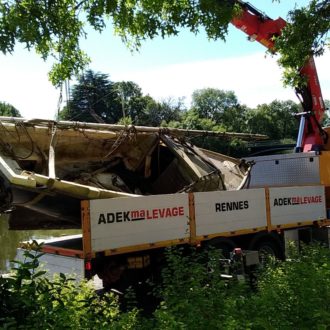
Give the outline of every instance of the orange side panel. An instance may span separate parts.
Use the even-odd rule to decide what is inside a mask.
[[[82,221],[83,241],[83,249],[84,255],[87,259],[92,257],[91,236],[90,215],[90,205],[88,200],[83,200],[85,201],[81,201],[81,213]]]
[[[52,246],[50,245],[44,245],[42,248],[42,252],[44,253],[57,254],[62,256],[73,257],[84,258],[84,252],[80,250],[70,249]]]
[[[270,204],[270,200],[269,189],[267,186],[265,189],[266,206],[266,213],[267,227],[269,233],[272,229],[271,219]]]
[[[190,234],[190,244],[195,244],[196,242],[196,227],[195,208],[194,193],[189,193],[189,216]]]

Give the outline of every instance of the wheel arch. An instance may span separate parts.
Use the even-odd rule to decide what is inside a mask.
[[[282,235],[277,233],[278,232],[261,232],[257,234],[253,236],[253,237],[249,243],[248,248],[250,250],[258,250],[258,248],[262,245],[266,243],[269,243],[274,246],[275,250],[275,254],[277,258],[284,259],[285,257],[285,252],[284,243]]]
[[[205,242],[205,246],[208,247],[214,247],[214,248],[222,250],[222,252],[223,256],[229,258],[229,253],[232,252],[237,245],[234,240],[228,237],[222,237],[218,236],[220,237],[215,237]]]

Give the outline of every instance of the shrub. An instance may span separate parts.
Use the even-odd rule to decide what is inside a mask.
[[[329,249],[316,245],[303,247],[299,254],[296,250],[288,261],[280,261],[270,260],[267,266],[259,271],[256,288],[251,288],[233,281],[229,283],[219,278],[219,257],[216,253],[212,255],[207,266],[203,260],[203,256],[194,252],[191,256],[187,256],[176,250],[168,255],[168,266],[163,272],[164,283],[161,292],[163,301],[154,314],[154,329],[328,329],[330,322],[330,253]]]
[[[68,278],[63,274],[51,280],[44,276],[45,271],[37,271],[39,264],[38,258],[42,255],[31,253],[26,250],[25,255],[26,260],[23,262],[14,261],[19,264],[14,270],[13,276],[6,278],[0,277],[0,327],[4,329],[14,329],[18,328],[31,329],[121,329],[132,329],[137,323],[137,311],[135,310],[125,313],[120,313],[119,307],[116,297],[108,292],[100,298],[90,286],[83,282],[78,284],[72,279]]]
[[[254,324],[262,328],[305,329],[328,329],[330,322],[330,249],[317,245],[304,246],[300,252],[294,250],[289,261],[274,264],[269,266],[262,275],[259,280],[259,289],[252,299],[255,310]]]
[[[317,245],[303,247],[300,252],[294,251],[288,261],[272,261],[259,273],[256,287],[252,288],[235,280],[225,281],[220,276],[221,270],[219,260],[220,254],[214,250],[201,252],[194,249],[188,250],[180,248],[170,249],[166,255],[166,265],[162,271],[162,284],[155,285],[155,292],[162,302],[151,316],[142,316],[135,308],[124,312],[120,310],[116,297],[109,293],[99,297],[87,283],[78,284],[61,274],[55,280],[50,280],[43,276],[44,272],[37,271],[39,254],[35,255],[26,251],[26,261],[19,264],[11,278],[0,278],[0,329],[34,329],[38,328],[51,329],[205,329],[328,329],[330,322],[330,250]]]
[[[154,329],[216,329],[229,327],[232,322],[232,318],[236,316],[236,310],[240,308],[249,297],[250,292],[247,286],[236,281],[232,282],[224,281],[220,276],[221,271],[219,260],[221,257],[219,251],[209,251],[199,252],[195,250],[186,255],[183,250],[174,249],[167,254],[167,265],[163,271],[163,283],[159,293],[162,299],[162,303],[154,314],[155,322]]]

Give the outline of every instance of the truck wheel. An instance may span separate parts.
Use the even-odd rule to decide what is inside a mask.
[[[210,240],[207,244],[207,246],[209,246],[219,250],[221,250],[221,252],[224,258],[230,258],[230,254],[234,249],[236,246],[236,245],[232,240],[227,238],[219,237],[220,238],[215,238]]]
[[[259,252],[260,258],[261,263],[265,263],[268,257],[272,257],[274,258],[281,259],[282,257],[282,251],[280,247],[276,242],[272,241],[258,241],[251,250],[255,250]]]
[[[249,244],[248,249],[250,250],[259,251],[261,255],[265,256],[268,255],[268,256],[272,256],[279,259],[284,259],[284,249],[283,245],[282,238],[279,234],[273,232],[269,233],[265,232],[260,232],[252,237],[252,239]]]

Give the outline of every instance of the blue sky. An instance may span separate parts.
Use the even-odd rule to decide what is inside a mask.
[[[284,88],[281,81],[281,71],[276,63],[276,59],[265,55],[265,48],[259,44],[248,42],[245,34],[231,26],[226,42],[220,41],[209,41],[203,31],[196,36],[187,31],[183,30],[178,37],[164,39],[158,38],[144,43],[139,52],[131,53],[118,37],[114,37],[110,28],[101,35],[91,30],[87,40],[82,40],[82,48],[87,51],[93,61],[89,67],[93,70],[108,74],[112,81],[130,80],[135,82],[142,88],[143,92],[159,100],[163,99],[184,97],[187,105],[194,90],[209,87],[235,91],[240,102],[252,107],[262,103],[269,103],[275,99],[285,100],[289,99],[296,100],[294,93],[290,88]],[[46,75],[50,68],[50,64],[44,62],[32,52],[27,51],[18,46],[13,56],[0,55],[1,78],[0,83],[0,101],[5,101],[14,105],[25,118],[46,118],[53,119],[57,111],[60,91],[52,87]],[[268,0],[249,0],[253,5],[273,18],[281,17],[286,18],[288,11],[294,7],[295,1],[287,0],[283,0],[279,3]],[[316,61],[324,98],[330,99],[330,71],[329,67],[330,55],[328,51],[324,56]],[[307,0],[296,1],[299,6],[307,4]]]

